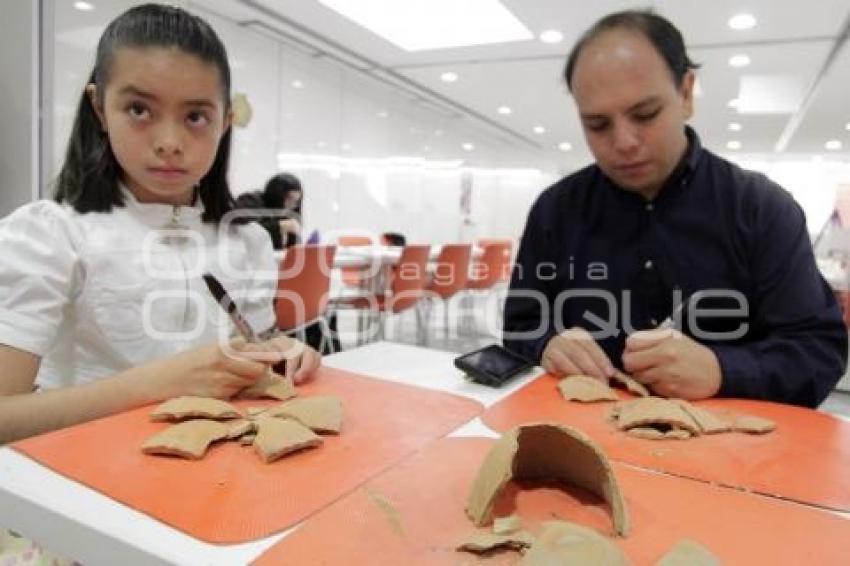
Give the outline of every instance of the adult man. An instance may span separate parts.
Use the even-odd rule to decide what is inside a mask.
[[[693,112],[694,63],[688,58],[680,32],[667,20],[651,12],[629,11],[608,15],[587,31],[570,53],[564,76],[577,104],[585,136],[597,163],[565,178],[546,190],[532,207],[520,247],[505,310],[505,345],[559,375],[586,374],[605,380],[619,366],[660,395],[690,399],[723,396],[758,398],[815,407],[823,400],[843,373],[847,357],[847,334],[834,298],[816,268],[802,210],[785,191],[761,175],[743,170],[703,149],[695,132],[684,124]],[[671,313],[682,331],[657,329]]]

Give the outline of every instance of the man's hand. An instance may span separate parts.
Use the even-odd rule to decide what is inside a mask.
[[[591,376],[607,383],[608,378],[616,371],[605,353],[586,330],[578,327],[573,327],[550,339],[546,346],[542,355],[541,365],[550,373],[561,376],[581,374]]]
[[[722,379],[720,363],[712,350],[678,331],[670,329],[654,329],[636,332],[628,337],[622,359],[626,371],[657,394],[664,396],[692,400],[712,397],[719,391]]]

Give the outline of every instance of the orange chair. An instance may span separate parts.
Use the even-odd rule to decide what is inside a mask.
[[[428,280],[427,265],[430,249],[430,245],[408,245],[403,248],[400,258],[389,276],[386,290],[370,296],[342,297],[332,302],[335,308],[348,308],[368,311],[369,313],[378,315],[378,336],[383,339],[386,320],[390,313],[397,314],[410,309],[415,306],[424,295]],[[357,343],[360,344],[361,329],[359,327]]]
[[[344,267],[340,269],[341,280],[347,287],[354,287],[358,288],[363,286],[362,270],[358,267]],[[373,241],[369,236],[361,235],[342,235],[337,238],[337,244],[344,247],[367,246],[373,245]]]
[[[305,329],[315,323],[319,323],[322,331],[322,341],[319,347],[321,352],[331,335],[326,316],[329,302],[330,277],[337,246],[296,245],[287,249],[279,267],[277,290],[275,301],[276,324],[278,329],[288,334],[296,334],[302,341],[306,341]],[[333,340],[330,339],[330,349],[333,353]]]
[[[442,246],[440,253],[435,263],[426,292],[425,300],[420,303],[424,311],[425,328],[422,334],[427,344],[428,331],[427,324],[430,319],[430,309],[437,299],[442,299],[444,316],[444,335],[448,337],[450,299],[465,288],[467,283],[471,257],[471,244],[448,244]]]

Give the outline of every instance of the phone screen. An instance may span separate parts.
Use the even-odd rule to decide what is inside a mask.
[[[462,356],[456,359],[455,365],[472,376],[474,380],[488,384],[497,385],[533,365],[531,362],[509,351],[498,345],[492,345]]]

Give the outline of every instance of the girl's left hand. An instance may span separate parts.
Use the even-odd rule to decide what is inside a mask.
[[[245,356],[260,361],[285,363],[284,377],[291,378],[295,384],[300,384],[313,379],[315,371],[321,366],[321,355],[314,349],[302,342],[286,336],[278,336],[266,341],[254,344],[248,343],[241,344],[238,349],[242,355],[249,354]],[[270,355],[270,349],[283,355],[282,362],[268,359]],[[274,356],[279,359],[279,355]]]

